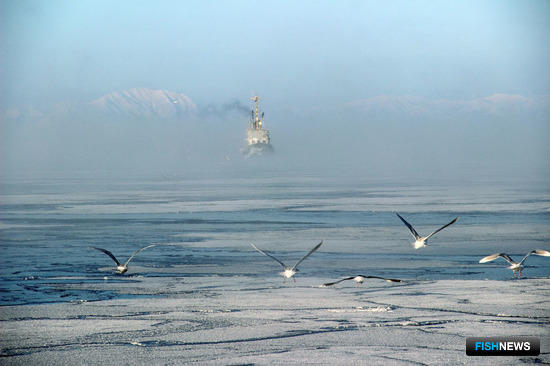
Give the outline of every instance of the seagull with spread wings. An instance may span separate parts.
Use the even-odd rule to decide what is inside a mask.
[[[259,252],[271,258],[281,264],[284,270],[284,271],[279,273],[283,276],[283,281],[291,278],[299,271],[297,268],[298,265],[314,252],[324,243],[322,241],[314,247],[292,267],[287,266],[281,261],[272,255],[256,247],[254,244],[250,243],[253,248]],[[294,277],[294,283],[296,281]]]
[[[520,262],[515,262],[508,254],[504,253],[498,253],[491,255],[485,257],[480,260],[479,263],[484,263],[492,261],[500,257],[504,259],[511,264],[508,268],[513,270],[514,278],[519,274],[520,278],[522,274],[522,269],[524,268],[523,264],[527,258],[532,254],[542,256],[550,256],[550,252],[545,250],[537,249],[526,254]]]
[[[102,252],[109,256],[116,264],[117,265],[116,269],[119,274],[124,274],[128,269],[128,265],[129,263],[137,254],[146,249],[156,246],[156,244],[151,244],[149,245],[139,249],[130,257],[128,259],[124,264],[121,264],[113,254],[109,251],[105,249],[97,247],[89,247],[91,248]]]
[[[458,217],[457,217],[453,220],[447,224],[441,227],[435,231],[428,235],[423,237],[418,234],[411,224],[407,222],[404,218],[397,213],[396,214],[400,219],[409,229],[411,233],[415,239],[415,241],[413,244],[414,248],[417,249],[427,246],[427,242],[430,237],[447,227],[455,223],[458,219]]]
[[[355,276],[347,277],[334,282],[328,283],[323,284],[322,287],[326,287],[334,285],[347,280],[354,280],[357,284],[358,285],[362,284],[366,279],[380,279],[389,282],[402,282],[402,280],[398,279],[393,279],[380,277],[376,276],[366,275],[357,275]]]

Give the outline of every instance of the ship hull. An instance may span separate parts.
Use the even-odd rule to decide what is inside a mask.
[[[259,156],[272,153],[274,152],[274,150],[271,144],[267,143],[254,143],[256,144],[251,144],[243,148],[242,152],[246,157]]]

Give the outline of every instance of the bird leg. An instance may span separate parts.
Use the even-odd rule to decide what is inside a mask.
[[[293,279],[294,283],[296,283],[296,279],[294,277]]]

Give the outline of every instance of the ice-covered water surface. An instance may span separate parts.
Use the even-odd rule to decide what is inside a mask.
[[[550,258],[530,256],[523,274],[528,279],[514,280],[505,260],[479,265],[482,256],[503,251],[519,259],[533,248],[550,249],[550,192],[502,186],[401,186],[376,182],[347,183],[317,178],[270,178],[219,180],[166,180],[118,183],[95,181],[3,182],[0,200],[0,287],[2,310],[2,355],[17,363],[31,361],[55,362],[88,357],[100,363],[103,354],[140,355],[143,364],[158,357],[159,363],[193,362],[260,363],[267,359],[274,363],[302,363],[313,354],[322,363],[334,363],[344,359],[359,363],[362,357],[374,357],[374,362],[417,363],[463,363],[464,338],[483,330],[485,335],[533,335],[549,323],[548,303]],[[290,265],[322,239],[325,244],[300,266],[296,283],[282,283],[279,264],[251,249],[251,241]],[[424,235],[459,215],[459,221],[430,239],[427,249],[413,250],[413,238],[394,213],[403,215]],[[396,285],[372,282],[359,287],[345,281],[334,288],[320,289],[318,285],[359,273],[405,279],[405,283]],[[115,275],[112,259],[88,246],[108,248],[123,262],[138,248],[151,243],[160,244],[134,257],[126,276]],[[441,338],[443,343],[435,346],[426,342]],[[32,338],[24,332],[34,330]]]
[[[301,178],[278,177],[249,179],[162,180],[139,182],[68,181],[64,180],[3,182],[1,191],[0,242],[0,287],[2,304],[18,304],[115,298],[122,294],[111,286],[105,286],[106,277],[110,283],[128,284],[140,277],[207,276],[211,273],[247,276],[257,273],[256,262],[275,272],[277,264],[259,256],[249,245],[250,241],[291,261],[320,240],[325,240],[323,247],[305,263],[308,274],[336,277],[369,271],[375,274],[416,279],[485,279],[508,280],[511,274],[504,259],[483,265],[476,263],[482,256],[503,251],[519,257],[535,248],[548,249],[550,238],[550,194],[544,190],[528,190],[502,186],[401,186],[369,182],[349,183],[309,177]],[[430,239],[428,248],[414,250],[411,245],[413,238],[394,212],[400,212],[422,233],[427,234],[458,215],[459,221]],[[93,246],[109,249],[121,260],[125,260],[138,248],[151,243],[163,244],[135,256],[127,276],[113,276],[114,263],[104,254],[87,248]],[[533,256],[527,260],[526,277],[546,277],[550,272],[550,260]]]
[[[361,286],[343,285],[332,288],[319,288],[319,277],[300,277],[295,284],[283,284],[274,277],[213,276],[181,278],[142,278],[140,287],[153,289],[161,285],[172,294],[151,300],[129,299],[1,307],[2,356],[5,363],[20,364],[110,364],[114,362],[125,364],[315,364],[433,365],[545,363],[549,361],[549,279],[530,279],[518,281],[462,280],[410,281],[394,284],[372,282]],[[465,353],[465,341],[467,336],[491,336],[495,335],[536,336],[541,338],[542,352],[538,357],[468,357]]]

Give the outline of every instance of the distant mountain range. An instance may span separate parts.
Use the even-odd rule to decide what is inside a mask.
[[[182,119],[192,117],[197,111],[197,106],[187,95],[180,93],[163,90],[155,90],[144,88],[135,88],[124,91],[111,93],[89,102],[81,103],[62,103],[43,109],[29,107],[5,110],[0,113],[0,118],[8,120],[27,121],[46,119],[83,118],[87,117],[151,119]]]
[[[494,94],[489,96],[478,98],[465,100],[457,99],[436,99],[414,96],[378,96],[370,98],[351,101],[344,106],[344,108],[358,109],[364,113],[397,113],[412,115],[425,115],[429,114],[433,115],[446,114],[468,114],[501,115],[513,112],[533,112],[548,111],[550,104],[550,97],[546,95],[542,95],[529,97],[513,94]]]
[[[120,92],[114,92],[99,98],[89,103],[92,109],[101,113],[117,116],[118,115],[146,118],[173,118],[182,117],[196,112],[197,108],[195,104],[189,97],[184,94],[162,90],[153,90],[145,88],[136,88]]]
[[[185,94],[163,90],[155,90],[144,88],[135,88],[124,91],[110,93],[92,101],[81,103],[62,103],[43,109],[30,107],[0,111],[0,120],[9,121],[35,121],[45,119],[54,120],[95,118],[110,119],[135,119],[154,120],[204,118],[214,115],[222,117],[233,110],[248,114],[248,108],[237,101],[219,106],[208,105],[199,109],[193,101]],[[390,117],[411,116],[432,116],[436,117],[447,116],[477,116],[481,115],[504,116],[512,114],[540,116],[550,114],[550,95],[526,96],[511,94],[494,94],[486,97],[465,100],[457,99],[437,99],[414,96],[380,96],[352,101],[339,105],[325,105],[319,108],[313,107],[323,113],[322,108],[357,113],[366,117],[373,116]]]

